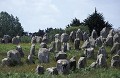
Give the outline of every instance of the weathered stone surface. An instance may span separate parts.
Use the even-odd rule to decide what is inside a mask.
[[[94,48],[90,47],[92,48],[89,48],[85,49],[84,53],[87,58],[94,58]]]
[[[6,58],[2,59],[1,65],[4,66],[10,66],[10,65],[12,62],[10,58]]]
[[[75,70],[76,68],[76,63],[75,56],[73,56],[70,60],[70,68],[71,70]]]
[[[20,64],[21,60],[21,58],[20,53],[16,50],[11,50],[7,52],[7,58],[9,58],[14,62],[17,64]]]
[[[4,43],[9,43],[11,41],[11,37],[8,35],[4,35],[3,40]]]
[[[44,74],[45,71],[43,66],[40,66],[38,65],[35,71],[37,74]]]
[[[81,48],[90,48],[91,46],[90,41],[89,43],[89,39],[87,39],[83,44]]]
[[[65,59],[61,59],[57,61],[57,65],[56,65],[58,72],[58,73],[63,74],[68,74],[70,69],[69,61]]]
[[[92,68],[96,68],[97,66],[97,64],[98,63],[94,62],[88,67]]]
[[[99,36],[97,36],[97,32],[93,29],[92,34],[91,32],[91,36],[94,40],[95,39]]]
[[[95,41],[95,46],[101,46],[103,42],[102,37],[103,36],[99,36]]]
[[[120,43],[120,36],[117,32],[113,37],[113,43],[117,42]]]
[[[57,53],[55,57],[56,61],[60,59],[66,59],[67,58],[67,54],[64,52],[61,51]]]
[[[61,50],[64,52],[68,51],[67,50],[67,43],[63,43]]]
[[[97,58],[96,62],[98,67],[107,67],[107,62],[105,56],[103,54],[99,54],[97,57]]]
[[[30,50],[30,55],[35,55],[35,44],[32,44]]]
[[[83,68],[86,66],[86,58],[84,57],[80,57],[80,59],[78,61],[77,65],[78,69]]]
[[[89,37],[89,41],[91,46],[94,47],[95,47],[95,41],[97,40],[93,39],[95,38]]]
[[[104,55],[107,59],[108,56],[106,50],[104,46],[103,46],[99,48],[97,56],[98,55],[103,54],[103,57]]]
[[[100,33],[100,36],[102,36],[102,38],[107,38],[108,34],[110,30],[111,29],[106,27],[102,29]]]
[[[77,37],[74,41],[74,45],[75,49],[78,49],[79,51],[80,47],[79,49],[80,45],[80,39],[78,38]]]
[[[116,54],[119,49],[120,51],[120,43],[116,42],[117,43],[114,43],[113,47],[111,49],[111,54]]]
[[[41,49],[42,48],[47,48],[47,44],[43,42],[40,44]]]
[[[112,46],[113,44],[113,37],[112,36],[108,36],[106,39],[105,44],[108,46]]]
[[[48,37],[47,33],[43,36],[42,41],[42,42],[47,43],[48,43],[49,39],[48,41]]]
[[[120,56],[118,55],[114,55],[112,58],[111,63],[111,67],[120,67]]]
[[[18,45],[20,43],[20,39],[17,37],[13,37],[12,39],[12,43]]]
[[[79,28],[76,33],[76,38],[80,38],[78,39],[83,40],[83,34],[81,30]]]
[[[20,54],[21,57],[24,57],[24,53],[21,46],[19,44],[16,48],[16,49]]]
[[[115,33],[114,29],[111,29],[109,32],[108,36],[112,36],[113,37]]]
[[[63,33],[61,36],[61,42],[67,43],[69,41],[69,37],[67,33]]]
[[[29,54],[31,55],[28,55],[28,60],[30,64],[34,64],[35,63],[33,59],[33,55]]]
[[[55,34],[55,41],[58,40],[60,40],[60,35],[59,34]]]
[[[55,48],[56,52],[62,51],[61,50],[61,41],[60,40],[56,40],[55,43]]]
[[[49,61],[49,53],[48,49],[44,48],[40,48],[38,54],[38,58],[40,63],[48,63]]]
[[[58,75],[58,71],[56,67],[50,67],[52,68],[47,68],[46,71],[50,74],[54,75]]]
[[[31,42],[31,44],[35,44],[36,42],[36,37],[32,37]]]
[[[85,31],[83,34],[83,39],[85,42],[88,38],[89,40],[89,37],[87,33]]]
[[[74,41],[76,37],[76,33],[73,31],[71,32],[69,37],[71,42],[75,42]]]
[[[120,57],[120,50],[118,50],[117,52],[117,56],[118,54]]]
[[[42,37],[38,36],[36,36],[36,41],[37,43],[41,43],[42,41]]]
[[[49,50],[50,52],[54,52],[55,50],[55,41],[52,41],[50,45]]]

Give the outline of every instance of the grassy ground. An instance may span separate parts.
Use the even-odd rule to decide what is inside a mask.
[[[74,78],[72,77],[77,78],[120,78],[120,70],[119,68],[115,69],[116,68],[110,68],[110,63],[112,55],[111,57],[110,52],[111,47],[106,47],[107,52],[109,57],[107,60],[108,66],[108,68],[104,69],[105,68],[92,69],[88,68],[89,65],[97,59],[95,58],[91,59],[87,59],[87,64],[86,68],[77,70],[73,72],[74,71],[69,72],[71,73],[67,75],[49,75],[46,71],[45,74],[41,75],[36,74],[35,72],[35,68],[36,68],[38,64],[41,65],[42,65],[46,68],[51,67],[55,67],[56,65],[56,63],[54,57],[55,53],[50,53],[50,63],[45,63],[47,64],[42,63],[38,63],[37,54],[37,53],[39,49],[39,44],[36,45],[36,59],[35,64],[30,64],[29,66],[26,62],[27,56],[28,56],[31,44],[29,43],[22,43],[19,45],[21,45],[25,54],[25,56],[26,57],[22,58],[22,64],[14,67],[9,67],[1,66],[0,64],[0,78]],[[7,51],[12,50],[10,49],[15,49],[16,45],[10,44],[0,44],[0,63],[1,65],[1,60],[6,57],[7,53]],[[73,56],[75,55],[77,58],[77,62],[78,60],[83,53],[83,51],[81,50],[77,51],[72,49],[72,50],[67,52],[68,58],[69,59]],[[95,51],[95,55],[96,55],[99,48],[96,48]]]

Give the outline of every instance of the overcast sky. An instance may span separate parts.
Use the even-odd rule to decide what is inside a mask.
[[[0,12],[3,11],[5,11],[9,13],[9,14],[13,14],[13,15],[18,17],[25,31],[30,32],[35,32],[39,30],[40,29],[45,29],[49,27],[58,28],[63,28],[72,21],[72,19],[76,17],[77,18],[81,20],[79,21],[82,21],[90,14],[94,12],[95,7],[97,8],[98,12],[102,13],[105,18],[105,20],[112,24],[114,28],[116,28],[120,27],[120,0],[0,0]]]

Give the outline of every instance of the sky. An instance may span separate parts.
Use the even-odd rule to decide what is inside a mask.
[[[88,16],[94,12],[95,6],[97,10],[97,11],[103,14],[105,21],[107,21],[113,25],[113,28],[117,28],[120,27],[120,0],[0,0],[0,12],[3,11],[5,11],[14,16],[17,16],[19,19],[21,24],[26,32],[36,32],[40,29],[44,29],[52,27],[53,28],[65,28],[75,17],[81,21],[82,21],[88,17]]]

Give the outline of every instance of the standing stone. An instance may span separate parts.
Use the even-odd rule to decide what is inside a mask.
[[[10,58],[5,58],[3,59],[2,60],[1,65],[4,66],[10,66],[12,62]]]
[[[36,38],[36,42],[39,43],[43,42],[42,41],[42,37],[38,36]]]
[[[55,50],[55,41],[52,41],[50,45],[49,50],[50,52],[54,52]]]
[[[95,46],[101,46],[103,42],[102,37],[101,35],[100,37],[98,37],[95,41]]]
[[[40,44],[41,49],[42,48],[47,48],[47,44],[43,42]]]
[[[49,61],[49,53],[48,49],[44,48],[40,48],[38,54],[38,58],[40,63],[48,63]]]
[[[120,43],[116,42],[117,43],[114,43],[113,47],[111,49],[111,54],[116,54],[119,49],[120,51]]]
[[[69,43],[67,43],[67,51],[71,50],[71,47]]]
[[[19,38],[17,37],[13,37],[12,39],[12,43],[18,45],[20,42]]]
[[[42,41],[42,42],[47,43],[48,43],[48,37],[47,33],[43,36]]]
[[[33,55],[29,54],[31,55],[28,55],[28,60],[30,64],[34,64],[35,63],[33,59]]]
[[[55,34],[55,41],[58,40],[60,40],[60,35],[59,34]]]
[[[102,67],[106,67],[107,66],[107,62],[105,56],[103,54],[99,54],[97,57],[96,64],[97,62],[97,66]]]
[[[43,66],[40,66],[38,65],[35,71],[37,74],[44,74],[44,70],[45,71]]]
[[[120,43],[120,37],[118,33],[116,33],[113,37],[113,43],[117,42]]]
[[[67,43],[69,41],[69,37],[67,33],[63,33],[61,36],[61,42]]]
[[[108,34],[110,30],[110,28],[106,27],[102,29],[100,33],[100,36],[102,36],[102,38],[107,38]]]
[[[36,37],[32,37],[31,42],[31,44],[35,44],[36,42]]]
[[[104,55],[107,59],[108,56],[106,50],[104,46],[103,46],[99,48],[97,56],[98,55],[103,54],[103,57]]]
[[[32,44],[30,50],[30,55],[35,55],[35,44]]]
[[[111,67],[120,67],[120,56],[118,55],[114,55],[112,58],[111,63]]]
[[[76,68],[76,63],[75,56],[73,56],[70,60],[70,68],[71,70],[75,70]]]
[[[21,57],[24,57],[24,53],[21,46],[19,44],[16,48],[16,49],[20,54]]]
[[[84,53],[87,58],[94,58],[94,48],[90,47],[92,48],[89,48],[85,49]]]
[[[65,59],[61,59],[57,61],[57,65],[56,65],[58,72],[58,73],[63,74],[68,74],[70,69],[69,61]]]
[[[4,35],[3,39],[4,43],[9,43],[11,41],[11,37],[8,35]]]
[[[50,74],[54,75],[58,75],[58,71],[56,67],[50,67],[52,68],[47,68],[46,71]]]
[[[91,36],[94,40],[95,39],[99,36],[97,36],[97,32],[93,29],[92,34],[91,32]]]
[[[115,33],[114,30],[115,29],[111,29],[109,32],[108,36],[112,36],[113,37]]]
[[[76,33],[73,31],[71,32],[69,37],[71,42],[75,42],[74,41],[76,37]]]
[[[113,37],[112,36],[108,36],[106,39],[105,45],[106,44],[108,46],[112,46],[113,44]]]
[[[55,56],[56,61],[60,59],[66,59],[67,58],[67,54],[65,52],[59,51],[61,52],[58,52]]]
[[[91,46],[90,41],[89,43],[89,39],[87,39],[83,44],[81,48],[90,48]]]
[[[55,42],[55,46],[56,52],[62,51],[61,50],[61,41],[60,40],[56,40]]]
[[[87,33],[85,31],[83,34],[83,39],[85,42],[88,38],[89,40],[89,37]]]
[[[63,43],[61,50],[64,52],[68,51],[67,50],[67,43]]]
[[[75,49],[79,50],[80,48],[79,49],[80,45],[80,39],[78,38],[77,37],[74,41],[74,43]]]
[[[83,34],[81,30],[79,28],[76,33],[76,38],[80,38],[78,39],[83,40]]]
[[[80,59],[78,61],[77,65],[78,69],[83,68],[86,66],[86,58],[84,57],[80,57]]]
[[[15,65],[18,64],[22,63],[21,62],[21,58],[20,53],[16,50],[11,50],[7,52],[7,58],[10,58],[13,63],[13,64],[16,63]]]
[[[90,36],[89,39],[90,45],[93,47],[95,47],[95,42],[96,40]]]

